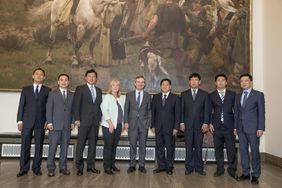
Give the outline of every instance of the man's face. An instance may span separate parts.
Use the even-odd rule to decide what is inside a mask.
[[[171,86],[168,81],[163,81],[160,87],[162,92],[165,93],[169,92],[171,90]]]
[[[218,90],[219,89],[225,89],[227,85],[227,82],[225,78],[221,76],[217,78],[215,82],[215,84]]]
[[[250,89],[252,86],[252,82],[248,76],[244,76],[240,78],[240,85],[243,90]]]
[[[144,78],[139,78],[135,80],[135,88],[138,90],[143,90],[145,86],[145,82]]]
[[[189,81],[189,85],[192,89],[196,89],[199,88],[199,87],[201,83],[201,82],[198,77],[192,77]]]
[[[45,78],[45,76],[43,72],[44,71],[38,70],[36,70],[32,76],[32,77],[34,81],[34,82],[39,84],[43,82]]]
[[[58,85],[59,87],[64,89],[68,88],[69,84],[69,80],[67,76],[60,76],[59,80],[58,81]]]
[[[88,73],[85,78],[85,81],[89,84],[91,85],[96,84],[97,80],[96,74],[94,73]]]

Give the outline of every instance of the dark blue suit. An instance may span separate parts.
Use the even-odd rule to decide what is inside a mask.
[[[186,152],[185,165],[187,172],[191,172],[195,170],[199,172],[203,171],[202,151],[203,137],[204,135],[201,130],[203,124],[210,124],[210,107],[209,96],[207,92],[200,89],[199,88],[194,102],[192,97],[191,88],[181,93],[181,122],[185,124],[185,142]]]
[[[241,102],[241,98],[242,94],[237,94],[235,102],[235,128],[237,131],[239,138],[240,149],[242,168],[244,176],[250,175],[250,164],[249,151],[248,149],[250,144],[252,160],[252,176],[259,177],[261,173],[260,159],[259,146],[260,142],[260,138],[256,136],[257,131],[260,130],[265,131],[265,101],[263,93],[252,89],[248,97],[244,107],[242,107]]]
[[[180,119],[180,97],[170,92],[163,107],[162,103],[162,92],[153,96],[152,103],[152,122],[151,124],[152,128],[155,128],[156,140],[156,153],[158,168],[163,169],[173,169],[174,156],[175,138],[173,135],[173,129],[179,129]],[[165,156],[165,148],[166,146],[167,156]]]
[[[22,121],[23,123],[22,137],[21,152],[20,163],[20,167],[22,171],[28,171],[30,167],[30,151],[32,136],[34,130],[35,153],[32,168],[33,172],[39,172],[41,164],[42,156],[42,152],[44,136],[44,127],[46,120],[46,104],[50,88],[42,85],[39,93],[37,97],[35,96],[33,85],[22,88],[21,95],[18,110],[17,118],[17,122]]]
[[[215,154],[217,165],[217,173],[224,173],[224,154],[223,149],[225,144],[227,152],[228,164],[229,164],[228,171],[230,174],[234,175],[236,171],[237,162],[236,161],[235,143],[234,126],[234,105],[236,93],[226,89],[223,102],[217,90],[213,91],[215,92],[210,93],[211,111],[212,112],[211,117],[211,123],[214,127],[213,139],[214,139]],[[223,120],[222,122],[221,115],[223,112]]]

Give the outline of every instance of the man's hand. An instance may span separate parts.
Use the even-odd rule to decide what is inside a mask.
[[[238,130],[234,129],[234,135],[237,136],[238,136],[237,131]]]
[[[173,136],[175,136],[178,132],[178,130],[177,129],[173,129]]]
[[[80,126],[80,120],[76,120],[78,121],[75,121],[75,125],[78,129]]]
[[[111,123],[109,123],[109,132],[112,134],[114,131],[114,125]]]
[[[125,123],[124,125],[124,129],[127,133],[128,131],[129,126],[128,123]]]
[[[180,130],[184,132],[185,130],[185,125],[186,124],[182,123],[180,125]]]
[[[261,137],[263,135],[263,131],[261,130],[257,130],[257,135],[256,133],[257,137]]]
[[[204,133],[205,133],[209,131],[209,127],[208,124],[203,124],[201,129],[203,134]]]
[[[70,128],[71,128],[72,131],[75,127],[75,124],[72,123]]]
[[[211,124],[210,123],[209,128],[210,131],[213,135],[214,130],[214,126]]]
[[[155,128],[151,128],[151,130],[154,134],[155,132]]]
[[[46,129],[52,131],[54,128],[52,124],[47,124]]]
[[[18,129],[20,132],[21,132],[23,128],[23,123],[19,123],[18,125],[17,123]]]

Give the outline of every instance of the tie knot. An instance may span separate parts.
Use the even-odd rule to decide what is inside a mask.
[[[247,95],[248,93],[248,91],[244,91],[244,95]]]
[[[165,93],[163,97],[165,99],[167,96]]]

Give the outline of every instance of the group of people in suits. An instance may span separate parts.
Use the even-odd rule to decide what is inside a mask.
[[[68,88],[70,80],[68,74],[59,74],[58,79],[58,88],[52,91],[42,84],[45,77],[44,69],[38,68],[32,73],[33,85],[24,87],[21,94],[17,118],[18,128],[21,132],[22,139],[19,177],[28,173],[30,166],[30,151],[32,135],[34,135],[35,153],[32,168],[35,175],[42,175],[41,169],[42,151],[45,129],[49,130],[49,152],[47,162],[48,176],[55,176],[55,156],[58,144],[60,147],[60,153],[59,172],[68,176],[70,172],[67,167],[67,152],[71,131],[74,127],[78,128],[76,151],[77,176],[83,175],[84,164],[83,155],[87,141],[88,148],[86,164],[88,172],[99,174],[99,170],[95,168],[96,150],[99,128],[101,124],[104,141],[103,159],[104,173],[111,175],[121,170],[115,166],[116,149],[123,130],[128,132],[128,138],[130,146],[130,159],[127,174],[136,171],[137,161],[137,144],[138,146],[138,169],[142,174],[147,172],[145,167],[146,143],[149,128],[155,133],[156,143],[156,153],[157,167],[152,173],[165,172],[169,175],[173,174],[173,166],[175,151],[175,138],[179,130],[184,131],[186,152],[185,163],[185,174],[189,175],[195,172],[201,175],[205,176],[202,154],[203,136],[208,132],[213,133],[217,168],[214,174],[215,177],[223,175],[225,171],[224,164],[224,147],[227,151],[228,166],[227,171],[231,177],[241,181],[250,180],[252,184],[258,184],[261,171],[259,147],[260,139],[265,129],[265,107],[264,94],[252,88],[252,75],[243,73],[240,77],[241,93],[237,94],[227,89],[227,77],[223,73],[215,76],[216,90],[210,93],[200,89],[201,77],[199,73],[192,73],[189,77],[189,89],[181,93],[180,97],[172,92],[172,84],[170,79],[165,78],[160,81],[160,93],[156,94],[151,98],[150,94],[144,91],[145,85],[145,79],[142,75],[135,78],[135,90],[124,95],[120,94],[120,81],[116,79],[111,80],[107,94],[102,98],[102,90],[96,86],[98,73],[93,69],[86,71],[84,79],[86,84],[77,87],[75,93],[70,92]],[[237,164],[235,146],[236,136],[238,136],[242,167],[242,176],[236,176]],[[249,154],[249,146],[251,150],[251,158]]]

